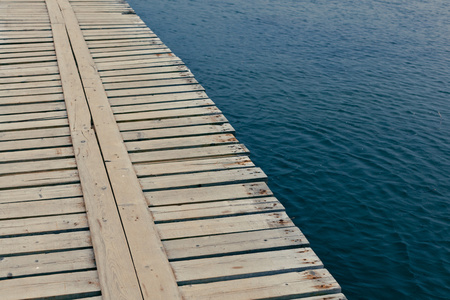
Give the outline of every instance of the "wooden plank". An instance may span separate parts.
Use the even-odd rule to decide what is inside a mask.
[[[205,107],[199,107],[180,109],[175,109],[156,111],[141,112],[137,112],[126,114],[116,114],[115,118],[118,122],[131,121],[142,120],[146,120],[170,118],[188,116],[210,115],[215,114],[220,114],[221,112],[217,107],[213,106],[209,106]]]
[[[157,162],[190,159],[200,158],[204,159],[209,158],[222,156],[239,155],[248,155],[249,153],[248,149],[244,146],[239,144],[230,144],[232,145],[214,146],[207,146],[195,148],[191,148],[170,150],[161,150],[148,152],[144,152],[130,153],[130,157],[133,163],[142,162]]]
[[[233,134],[215,134],[209,135],[187,137],[171,138],[150,140],[138,141],[127,142],[126,146],[129,152],[142,151],[154,150],[167,149],[178,149],[187,147],[200,146],[208,146],[229,144],[233,144],[238,142]]]
[[[41,120],[36,120],[19,122],[7,123],[0,123],[0,131],[20,130],[27,129],[43,128],[48,127],[59,127],[63,126],[68,125],[68,121],[64,118],[64,119]]]
[[[87,105],[83,87],[81,83],[66,29],[69,30],[71,25],[65,25],[66,21],[62,15],[61,10],[57,1],[46,0],[46,4],[49,10],[57,57],[71,130],[72,141],[74,145],[85,202],[92,238],[102,294],[107,299],[113,297],[122,298],[142,299],[138,281],[136,275],[114,199],[94,132],[91,128],[90,112]]]
[[[239,278],[290,272],[297,272],[309,269],[314,269],[323,268],[323,264],[311,248],[301,248],[255,253],[197,259],[182,261],[172,262],[172,266],[174,270],[177,280],[181,284],[189,282],[202,282],[223,280],[227,280],[233,278]],[[210,266],[220,266],[220,268],[214,267]]]
[[[197,204],[188,204],[177,206],[152,207],[151,210],[156,222],[163,222],[193,219],[219,217],[229,216],[250,214],[284,210],[284,207],[279,203],[277,199],[273,197],[266,198],[257,198],[238,200],[214,202]]]
[[[16,235],[38,233],[71,230],[88,228],[86,214],[81,213],[79,214],[63,215],[43,217],[28,218],[22,219],[4,220],[0,221],[0,236]]]
[[[56,80],[52,80],[54,81],[41,81],[25,83],[21,82],[17,83],[7,83],[3,81],[0,85],[0,90],[22,89],[36,88],[41,87],[41,88],[56,87],[60,86],[60,82]]]
[[[20,76],[12,77],[4,78],[6,77],[1,78],[1,82],[4,84],[9,83],[26,83],[30,82],[51,81],[59,81],[59,75],[53,74],[51,75],[45,75],[25,76]]]
[[[122,132],[122,136],[125,141],[143,140],[159,138],[177,137],[186,136],[190,136],[210,134],[219,133],[234,133],[234,128],[230,124],[226,123],[225,124],[211,125],[204,125],[181,127],[170,128],[156,129],[146,130],[128,131]]]
[[[220,157],[222,158],[192,160],[176,162],[156,163],[151,163],[135,164],[134,167],[138,177],[149,176],[157,176],[170,174],[185,173],[204,171],[208,171],[229,169],[254,167],[254,165],[247,156],[236,156],[232,157]]]
[[[133,259],[138,262],[135,267],[144,299],[176,299],[180,298],[173,272],[163,249],[151,216],[146,207],[145,199],[114,118],[106,94],[83,36],[76,17],[70,5],[67,0],[57,0],[63,13],[75,56],[86,94],[103,157],[105,159],[109,177],[116,199],[127,240]]]
[[[84,200],[80,197],[74,198],[69,198],[53,200],[48,200],[29,202],[10,203],[4,204],[0,204],[0,219],[9,219],[30,217],[45,216],[68,214],[78,213],[85,212]]]
[[[50,137],[52,138],[30,139],[26,140],[12,141],[0,142],[0,151],[15,150],[21,150],[39,148],[55,147],[70,146],[72,145],[70,137]],[[1,172],[3,170],[0,170],[0,174]]]
[[[96,271],[87,271],[85,272],[80,272],[60,274],[13,279],[0,281],[0,288],[4,300],[24,299],[76,295],[77,294],[92,292],[97,292],[100,290],[98,276]],[[35,288],[39,285],[39,289]]]
[[[13,278],[20,276],[38,275],[48,273],[64,272],[78,270],[91,269],[95,269],[94,255],[92,249],[79,250],[47,253],[23,256],[4,257],[1,262],[2,268],[0,272],[0,279]]]
[[[167,86],[197,84],[199,83],[193,78],[180,78],[178,79],[172,79],[150,80],[127,82],[104,83],[103,86],[107,91],[111,90],[124,89],[139,88],[154,87]]]
[[[340,293],[336,294],[330,294],[319,296],[308,297],[304,298],[305,297],[297,298],[292,298],[292,300],[331,300],[347,300],[347,299],[344,294]]]
[[[169,240],[163,242],[165,248],[170,259],[177,259],[195,257],[215,256],[220,255],[234,253],[238,253],[290,247],[297,247],[310,245],[307,240],[297,227],[287,227],[285,228],[279,228],[260,231],[254,231],[205,236],[200,237]]]
[[[45,234],[26,236],[22,236],[10,238],[0,238],[0,255],[13,255],[35,253],[52,251],[63,250],[78,249],[92,247],[90,231],[85,231],[64,232],[56,234]]]
[[[291,227],[295,225],[284,212],[274,212],[272,213],[267,213],[251,215],[227,217],[223,218],[198,220],[167,223],[162,223],[157,225],[160,235],[162,239],[172,239],[190,237],[194,237],[210,235],[260,230],[267,229],[287,227]]]
[[[42,186],[60,184],[75,183],[79,182],[78,170],[57,170],[55,171],[36,172],[30,173],[20,174],[6,175],[0,176],[0,189],[11,188],[25,187],[34,186]]]
[[[313,296],[319,294],[329,294],[338,293],[342,290],[327,270],[323,269],[317,270],[309,270],[301,272],[294,272],[282,274],[233,280],[201,284],[189,285],[180,287],[180,288],[185,299],[194,299],[198,300],[205,299],[233,299],[237,300],[244,299],[254,299],[284,297],[302,297]]]
[[[218,186],[192,188],[149,192],[145,193],[149,206],[170,205],[189,203],[194,203],[225,200],[237,199],[253,197],[270,196],[273,194],[265,182],[256,182],[254,183],[234,184],[230,184]]]
[[[77,165],[76,164],[76,160],[73,158],[62,158],[64,159],[59,159],[36,161],[30,161],[10,163],[5,163],[1,165],[0,171],[0,175],[14,174],[18,173],[33,172],[46,171],[66,169],[76,169]]]
[[[153,103],[160,103],[176,101],[191,100],[195,100],[208,99],[207,95],[202,91],[198,92],[187,92],[183,93],[161,94],[151,95],[137,96],[125,97],[113,98],[109,99],[111,106],[128,105],[146,104]]]
[[[21,140],[41,138],[59,137],[66,136],[70,135],[70,131],[68,126],[64,127],[45,128],[41,129],[27,129],[18,131],[0,132],[0,141],[6,141]]]
[[[61,119],[66,117],[66,112],[64,111],[55,111],[51,112],[43,112],[16,114],[4,115],[0,115],[0,123],[16,122],[31,121],[40,121],[44,120]]]
[[[74,157],[73,147],[60,147],[58,148],[41,149],[7,152],[0,152],[0,162],[11,162],[28,161],[42,159],[58,158],[69,157]]]
[[[193,76],[191,72],[187,71],[180,71],[180,67],[166,67],[165,70],[158,70],[158,73],[143,74],[133,75],[123,75],[111,77],[103,77],[101,81],[105,84],[110,83],[119,83],[137,81],[151,80],[172,79],[184,78]]]
[[[184,108],[196,108],[206,106],[212,106],[215,104],[209,99],[200,99],[198,100],[176,101],[170,102],[156,103],[142,104],[126,105],[120,106],[116,106],[112,108],[113,112],[116,114],[116,118],[120,118],[119,114],[126,114],[143,112],[150,111],[157,111],[164,114],[161,110],[186,109]]]
[[[9,203],[25,201],[31,201],[51,199],[56,199],[70,197],[75,197],[82,196],[81,188],[79,184],[69,184],[67,185],[61,185],[42,187],[30,188],[26,188],[10,190],[0,190],[0,204],[5,203]]]
[[[146,190],[186,187],[209,185],[223,183],[235,183],[247,181],[259,181],[264,180],[267,178],[263,171],[259,168],[246,168],[242,169],[235,169],[206,172],[197,172],[194,177],[190,174],[178,174],[165,176],[147,177],[140,178],[140,182],[144,190]]]
[[[151,120],[132,122],[122,122],[118,123],[119,129],[122,131],[138,130],[149,129],[166,128],[173,127],[182,127],[196,125],[215,124],[219,124],[228,123],[228,120],[222,115],[203,115],[205,116],[185,117],[173,118],[167,119],[155,120]]]
[[[152,94],[165,93],[185,92],[194,91],[202,91],[205,89],[201,85],[195,84],[185,84],[187,85],[182,85],[167,87],[159,87],[139,88],[133,89],[111,90],[107,91],[107,96],[110,97],[133,96]]]

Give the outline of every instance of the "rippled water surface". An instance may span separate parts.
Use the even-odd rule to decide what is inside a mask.
[[[236,129],[238,138],[250,148],[253,160],[270,176],[269,185],[310,241],[313,248],[341,285],[349,299],[449,299],[450,291],[450,74],[450,4],[443,0],[224,0],[220,1],[192,0],[128,0],[134,9],[172,50],[181,57]]]

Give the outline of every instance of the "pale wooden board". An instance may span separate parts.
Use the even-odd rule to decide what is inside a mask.
[[[233,134],[213,134],[209,135],[197,136],[190,137],[186,137],[172,138],[149,140],[141,141],[137,141],[127,142],[126,146],[129,152],[144,151],[152,150],[171,149],[179,149],[189,147],[194,147],[208,146],[229,144],[233,144],[238,142]]]
[[[111,106],[128,105],[146,104],[155,103],[159,103],[179,101],[190,100],[195,100],[208,99],[207,95],[202,91],[197,92],[189,92],[181,93],[163,94],[151,95],[137,96],[125,97],[111,98],[109,99]]]
[[[40,148],[68,146],[72,145],[70,137],[54,137],[50,138],[32,139],[24,140],[8,141],[4,142],[0,142],[0,151],[28,149]],[[0,170],[0,174],[1,172],[3,170]]]
[[[188,71],[187,67],[181,64],[172,65],[153,67],[141,67],[126,69],[118,70],[104,71],[100,72],[103,82],[112,82],[116,78],[124,78],[128,76],[135,75],[133,76],[151,74],[149,75],[163,73],[175,72],[184,71]]]
[[[319,294],[329,294],[338,293],[342,290],[327,270],[323,269],[318,270],[309,270],[301,272],[294,272],[283,274],[225,281],[202,284],[190,285],[180,287],[180,288],[185,299],[194,299],[198,300],[205,299],[229,299],[240,300],[281,297],[285,296],[300,297],[313,296]]]
[[[86,214],[82,213],[78,213],[80,214],[63,215],[44,217],[39,217],[8,220],[4,220],[0,221],[0,236],[27,234],[48,232],[59,231],[88,228]]]
[[[293,298],[291,300],[330,300],[347,300],[347,299],[344,294],[340,293],[336,294],[328,294],[326,295],[309,297]]]
[[[92,249],[81,250],[47,253],[31,255],[21,256],[4,257],[1,262],[0,279],[11,278],[19,276],[39,275],[39,274],[63,272],[88,269],[95,269],[94,255]]]
[[[172,79],[150,80],[137,81],[129,82],[125,82],[107,83],[103,84],[104,88],[108,91],[113,90],[123,89],[140,88],[150,87],[171,86],[177,85],[194,84],[199,84],[194,78],[181,78],[179,79]]]
[[[85,92],[80,80],[77,66],[75,62],[67,31],[71,26],[67,25],[57,1],[45,0],[50,14],[58,62],[71,130],[72,140],[74,145],[85,202],[92,238],[99,277],[103,296],[107,298],[113,295],[117,297],[128,297],[136,299],[142,299],[141,294],[130,254],[127,245],[108,178],[103,165],[102,158],[95,135],[91,127],[90,113],[86,101]],[[72,45],[76,46],[76,42],[72,41]]]
[[[32,104],[12,105],[6,105],[2,106],[2,108],[0,112],[0,115],[9,114],[26,113],[39,112],[52,111],[56,111],[65,110],[65,106],[64,102],[55,102],[51,103]]]
[[[205,89],[201,85],[195,84],[186,84],[184,85],[173,86],[167,87],[155,87],[143,88],[129,89],[113,90],[109,90],[106,92],[108,97],[134,96],[151,94],[166,93],[182,92],[197,91],[202,91]]]
[[[157,73],[153,73],[147,74],[146,73],[138,75],[126,75],[110,77],[103,77],[101,81],[105,84],[110,83],[120,83],[136,81],[150,80],[173,79],[191,77],[193,76],[192,73],[186,70],[182,70],[182,68],[176,67],[168,67],[164,69],[166,70],[161,70]]]
[[[5,163],[1,165],[0,171],[0,175],[14,174],[21,173],[31,172],[48,171],[66,169],[74,169],[77,167],[76,162],[74,158],[62,158],[64,159],[59,159],[36,161],[32,161],[9,163]]]
[[[249,153],[248,149],[244,146],[239,144],[232,144],[230,145],[208,146],[201,147],[181,149],[169,150],[164,150],[145,152],[130,153],[130,157],[133,163],[142,162],[155,162],[170,161],[190,159],[201,158],[209,158],[222,156],[239,155],[248,155]]]
[[[69,157],[74,157],[73,147],[60,147],[58,148],[41,149],[7,152],[0,152],[0,162],[11,162],[28,161],[40,159],[62,158]]]
[[[220,217],[238,215],[261,213],[276,211],[283,211],[284,207],[278,201],[275,197],[268,198],[258,198],[238,200],[215,202],[196,204],[188,204],[177,206],[152,207],[151,210],[156,222],[162,222],[204,218]]]
[[[86,230],[84,231],[78,231],[54,234],[47,234],[24,236],[9,238],[0,238],[0,255],[16,255],[21,254],[45,252],[59,250],[65,250],[85,248],[92,247],[90,231]]]
[[[19,122],[5,123],[0,123],[0,131],[20,130],[25,129],[32,129],[50,127],[57,127],[69,125],[67,119],[63,118],[63,119],[41,120],[36,120]]]
[[[6,105],[9,104],[13,104],[11,105],[30,103],[49,102],[60,101],[64,99],[62,94],[48,94],[44,95],[35,95],[21,96],[5,97],[2,99],[0,99],[0,104]]]
[[[41,75],[31,76],[33,75],[27,76],[22,76],[6,77],[2,77],[0,81],[4,84],[11,83],[27,83],[45,81],[59,81],[59,75],[53,74],[51,75]]]
[[[80,197],[75,198],[68,198],[53,200],[48,200],[28,202],[9,203],[5,204],[0,204],[0,219],[9,219],[29,217],[46,216],[68,214],[85,212],[84,200]]]
[[[228,120],[222,115],[204,115],[206,116],[186,117],[173,118],[167,119],[155,120],[151,120],[132,122],[122,122],[118,123],[119,129],[122,131],[138,130],[149,129],[164,128],[173,127],[181,127],[194,125],[217,124],[228,123]]]
[[[189,188],[182,189],[147,192],[145,194],[147,201],[150,206],[171,205],[187,203],[194,203],[214,201],[237,199],[255,197],[271,196],[273,194],[265,182],[254,182],[256,183],[233,184],[226,184],[218,186],[205,187]]]
[[[227,217],[214,219],[210,219],[187,221],[168,223],[162,223],[157,225],[160,235],[162,239],[171,239],[189,237],[205,236],[207,235],[231,233],[266,229],[288,227],[294,226],[294,225],[285,212],[273,212],[271,213],[266,213],[250,215]]]
[[[210,159],[200,159],[176,162],[156,163],[148,163],[134,164],[135,171],[139,177],[148,176],[154,176],[171,174],[196,172],[203,171],[208,171],[229,169],[254,167],[254,165],[247,156],[234,156],[230,157],[225,157]]]
[[[177,206],[170,206],[156,207],[151,209],[154,218],[156,222],[162,222],[206,218],[212,218],[241,215],[270,212],[273,211],[282,211],[285,209],[276,198],[256,198],[254,199],[248,199],[228,201],[215,202],[196,204],[188,204]]]
[[[150,111],[157,111],[159,113],[165,114],[160,110],[166,110],[192,108],[196,108],[206,106],[211,106],[215,104],[209,99],[197,99],[199,100],[194,100],[178,101],[158,103],[139,104],[118,106],[114,106],[112,109],[115,114],[116,114],[116,118],[120,118],[119,114],[136,113]]]
[[[297,247],[310,245],[307,240],[297,227],[285,227],[287,228],[272,229],[260,231],[254,231],[205,236],[199,237],[169,240],[163,242],[165,248],[170,259],[176,259],[193,257],[214,256],[233,253],[239,253],[253,251],[290,247]]]
[[[56,170],[54,171],[50,171],[36,172],[21,174],[17,174],[0,176],[0,189],[11,188],[27,187],[32,186],[42,186],[60,184],[75,183],[79,182],[78,170]]]
[[[99,75],[95,69],[95,65],[78,24],[77,18],[67,0],[57,0],[63,13],[71,43],[74,47],[73,50],[86,95],[99,143],[102,151],[102,155],[105,160],[109,178],[121,216],[121,220],[127,239],[128,246],[134,261],[140,262],[134,265],[139,281],[144,299],[176,299],[180,298],[173,272],[163,249],[151,216],[147,209],[143,193],[117,126]]]
[[[21,82],[17,83],[8,83],[3,81],[0,85],[0,90],[22,89],[36,88],[39,87],[55,87],[60,86],[60,82],[56,80],[51,80],[53,81],[40,81],[25,83]]]
[[[23,96],[36,95],[53,94],[57,94],[62,92],[62,91],[61,87],[43,87],[41,88],[33,88],[14,90],[0,90],[0,97],[6,97]]]
[[[21,140],[41,138],[60,137],[66,136],[70,135],[70,131],[68,126],[66,127],[59,127],[39,129],[29,129],[17,131],[0,132],[0,141],[8,141]]]
[[[263,171],[259,168],[245,168],[241,169],[235,169],[206,172],[197,172],[194,177],[192,174],[178,174],[172,175],[140,178],[140,182],[144,190],[163,189],[171,188],[188,187],[227,183],[236,183],[246,181],[259,181],[264,180],[267,178]]]
[[[116,114],[115,118],[118,122],[156,119],[157,120],[168,118],[172,118],[190,116],[198,116],[205,115],[220,114],[221,112],[217,107],[213,106],[208,106],[204,107],[199,107],[179,109],[173,109],[157,111],[139,112],[130,113],[124,114]]]
[[[0,123],[20,122],[27,121],[36,121],[49,120],[66,118],[66,112],[64,111],[54,111],[52,112],[42,112],[18,114],[2,115],[0,115]]]
[[[219,133],[234,133],[234,128],[226,122],[225,124],[211,125],[205,125],[191,126],[170,128],[156,129],[146,130],[128,131],[122,132],[122,136],[125,141],[143,140],[159,138],[177,137],[186,136],[191,136],[208,134]]]
[[[2,292],[2,299],[4,300],[23,299],[62,296],[91,292],[96,292],[100,290],[98,276],[96,271],[88,271],[84,272],[51,275],[13,279],[0,281],[0,289]]]
[[[8,190],[0,190],[0,204],[26,201],[30,201],[43,200],[73,197],[77,197],[82,196],[81,188],[79,184],[70,184],[68,185],[60,185],[43,187],[27,188]]]
[[[113,63],[109,62],[109,63],[96,64],[99,71],[113,71],[130,69],[145,68],[152,68],[170,66],[175,66],[184,64],[179,58],[175,57],[163,57],[159,59],[146,60],[136,61],[121,61],[117,63]]]
[[[301,248],[299,249],[292,249],[226,256],[188,260],[184,261],[172,262],[172,266],[174,270],[177,280],[184,283],[196,281],[201,281],[205,282],[214,280],[214,281],[240,277],[248,277],[297,271],[296,272],[312,269],[323,268],[323,264],[311,248]],[[219,267],[211,267],[213,266],[221,266]]]

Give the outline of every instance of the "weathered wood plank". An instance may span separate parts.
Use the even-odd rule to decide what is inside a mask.
[[[189,159],[200,158],[209,158],[221,156],[240,155],[248,155],[249,153],[248,149],[244,146],[239,144],[230,144],[232,145],[206,146],[202,147],[181,149],[169,150],[160,150],[148,152],[144,152],[130,153],[130,157],[133,163],[142,162],[156,162],[169,161]]]
[[[60,1],[45,0],[47,5],[50,15],[57,57],[71,130],[72,141],[74,145],[85,202],[91,232],[98,272],[102,293],[105,298],[118,297],[138,299],[142,299],[138,281],[136,275],[114,199],[94,132],[91,128],[91,122],[90,113],[87,105],[83,86],[80,79],[70,43],[67,31],[75,26],[66,22],[61,12]],[[77,42],[73,40],[72,45],[76,46]]]
[[[248,299],[271,298],[287,296],[295,297],[302,297],[313,296],[319,294],[329,294],[338,293],[342,290],[327,270],[323,269],[312,270],[267,276],[216,282],[203,284],[189,285],[180,287],[185,299],[233,299],[237,300],[242,299]]]
[[[40,254],[21,256],[4,257],[1,262],[0,279],[13,278],[19,276],[23,276],[36,275],[48,273],[64,272],[77,270],[94,269],[95,267],[93,249],[85,249],[83,250],[78,250],[61,252],[57,252]]]
[[[260,231],[254,231],[233,233],[218,235],[212,235],[199,237],[169,240],[163,242],[165,248],[170,259],[176,259],[207,256],[215,256],[233,253],[238,253],[290,247],[297,247],[310,245],[307,240],[297,227],[288,227],[284,228],[279,228]]]
[[[162,222],[184,220],[192,219],[230,216],[269,212],[274,211],[281,211],[285,209],[278,201],[275,197],[268,198],[258,198],[238,200],[215,202],[196,204],[188,204],[177,206],[152,207],[151,210],[156,222]]]
[[[31,217],[45,216],[69,214],[85,212],[84,200],[80,197],[75,198],[70,198],[54,200],[48,200],[29,202],[10,203],[6,204],[0,204],[0,219],[9,219]]]
[[[251,215],[228,217],[222,218],[187,221],[168,223],[162,223],[157,225],[160,235],[162,239],[169,239],[204,236],[209,235],[230,233],[268,229],[294,226],[293,222],[290,219],[284,212],[275,212],[271,213],[267,213]]]
[[[234,128],[230,124],[226,123],[225,124],[211,125],[204,125],[181,127],[170,128],[156,129],[144,130],[128,131],[122,132],[122,136],[125,141],[145,140],[149,139],[162,138],[175,137],[190,136],[210,134],[219,133],[234,133]]]
[[[98,139],[106,165],[109,177],[121,217],[122,224],[127,236],[127,240],[133,260],[138,261],[134,266],[138,277],[144,299],[176,299],[180,298],[174,275],[163,249],[151,216],[146,207],[145,199],[132,165],[112,112],[108,104],[108,100],[99,75],[95,69],[95,65],[78,24],[77,18],[67,0],[57,0],[63,13],[71,42],[74,46],[73,50],[91,112]]]
[[[236,156],[232,157],[228,157],[209,159],[201,159],[176,162],[156,163],[150,163],[134,164],[135,171],[139,177],[148,176],[154,176],[170,174],[185,173],[204,171],[208,171],[230,169],[255,167],[252,161],[246,156]]]
[[[217,257],[172,262],[172,266],[174,270],[178,282],[183,282],[221,280],[240,277],[249,277],[290,272],[297,272],[312,269],[323,268],[323,264],[311,248],[302,248],[300,249],[291,249],[265,252],[245,254]],[[212,268],[211,266],[220,266],[220,268],[216,267]]]
[[[71,230],[88,228],[86,214],[81,213],[79,214],[63,215],[44,217],[26,218],[22,219],[4,220],[0,220],[0,236],[16,235],[49,232]]]
[[[22,236],[10,238],[0,238],[0,255],[13,255],[44,252],[62,250],[78,249],[92,247],[91,236],[89,230],[82,231],[66,232],[55,234],[46,234],[26,236]]]
[[[148,192],[145,193],[149,206],[170,205],[189,203],[194,203],[225,200],[245,198],[253,197],[270,196],[273,194],[265,182],[254,182],[256,183],[232,184],[225,184],[220,186],[202,187],[182,189]]]
[[[37,298],[51,297],[73,295],[90,292],[96,292],[100,290],[98,276],[96,271],[88,271],[82,272],[41,276],[20,278],[0,281],[0,289],[2,292],[2,298],[5,300],[24,299]]]

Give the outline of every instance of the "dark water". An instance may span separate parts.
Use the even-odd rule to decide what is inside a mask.
[[[450,81],[450,2],[434,0],[257,0],[190,1],[182,0],[128,0],[139,15],[191,69],[212,98],[237,130],[238,138],[250,148],[253,160],[269,175],[271,188],[309,239],[313,248],[342,286],[349,299],[450,299]]]

